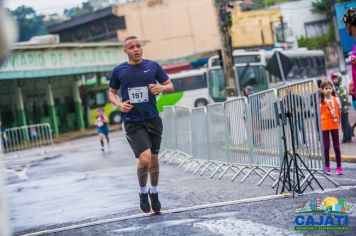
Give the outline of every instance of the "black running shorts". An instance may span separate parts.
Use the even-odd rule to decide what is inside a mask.
[[[150,120],[146,120],[142,122],[124,122],[123,127],[126,134],[126,137],[137,159],[141,153],[148,149],[151,149],[152,154],[159,154],[160,146],[162,138],[162,133],[163,127],[161,118],[158,117]]]

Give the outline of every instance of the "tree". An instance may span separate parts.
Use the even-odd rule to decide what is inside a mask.
[[[19,29],[19,41],[27,41],[33,36],[47,34],[47,30],[42,15],[37,15],[34,9],[23,5],[17,8],[13,11],[10,11],[12,15],[16,18]]]
[[[93,12],[94,11],[94,7],[89,3],[91,2],[84,2],[83,4],[82,2],[82,7],[73,7],[69,9],[65,9],[64,11],[64,15],[69,18],[73,18],[76,17]]]
[[[264,8],[277,4],[286,2],[297,1],[295,0],[255,0],[252,5],[252,9],[260,9]]]
[[[312,12],[326,15],[327,19],[330,20],[331,20],[333,15],[332,8],[334,3],[341,3],[351,1],[349,0],[314,0],[312,3]]]

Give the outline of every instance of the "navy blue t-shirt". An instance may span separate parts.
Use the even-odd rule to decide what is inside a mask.
[[[128,113],[122,113],[122,118],[124,122],[133,122],[142,121],[155,118],[159,116],[158,111],[156,105],[156,99],[154,95],[149,91],[148,86],[150,84],[162,83],[168,80],[169,78],[162,68],[157,62],[149,60],[143,59],[141,63],[136,65],[132,65],[126,62],[119,65],[113,69],[112,75],[108,86],[116,90],[120,89],[121,95],[121,99],[124,103],[124,101],[130,100],[129,93],[129,90],[132,91],[137,88],[147,87],[148,93],[148,101],[137,103],[133,103],[133,109]],[[131,93],[132,96],[137,95]]]

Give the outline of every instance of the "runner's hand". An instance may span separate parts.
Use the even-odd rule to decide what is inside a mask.
[[[120,103],[120,106],[119,107],[122,112],[126,113],[130,112],[133,107],[134,106],[130,104],[128,99],[127,101]]]
[[[156,95],[162,92],[163,90],[163,86],[158,84],[149,84],[149,88],[150,92],[154,95]]]

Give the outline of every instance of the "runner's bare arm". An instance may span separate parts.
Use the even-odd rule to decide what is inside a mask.
[[[105,123],[109,123],[108,117],[105,115],[104,114],[104,118],[103,122]]]
[[[109,89],[109,98],[112,104],[117,107],[123,112],[130,112],[133,107],[130,103],[129,105],[129,101],[121,102],[118,96],[117,95],[117,90],[110,88]]]
[[[169,93],[173,93],[174,91],[174,87],[171,81],[171,80],[168,79],[168,80],[160,84],[149,84],[149,88],[152,94],[156,95],[162,92]]]

